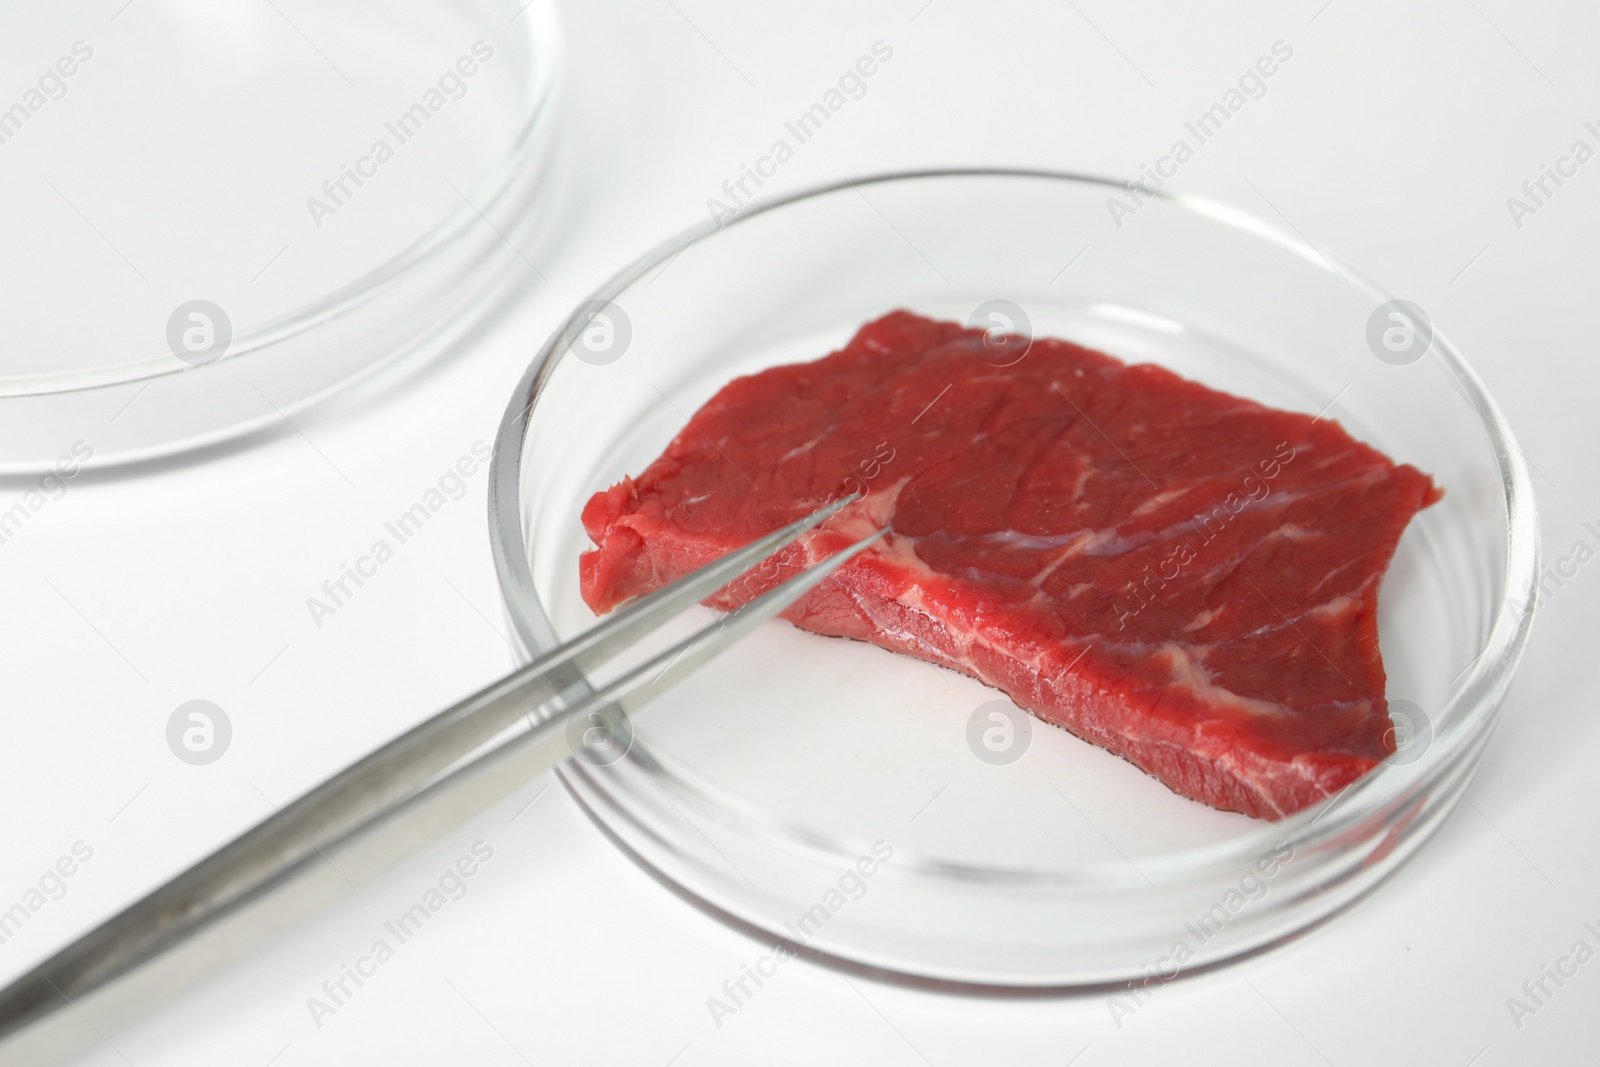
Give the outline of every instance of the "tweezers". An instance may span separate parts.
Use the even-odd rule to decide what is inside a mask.
[[[816,563],[607,684],[593,689],[587,676],[684,611],[814,529],[857,498],[849,496],[718,559],[655,592],[637,599],[603,622],[427,720],[334,775],[60,951],[0,991],[0,1041],[115,980],[259,898],[434,785],[510,748],[537,750],[527,767],[543,771],[571,756],[602,764],[625,756],[632,737],[626,716],[778,614],[884,533],[883,529]]]

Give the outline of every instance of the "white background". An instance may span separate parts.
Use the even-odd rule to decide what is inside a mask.
[[[1518,229],[1505,201],[1600,119],[1600,10],[1577,4],[1466,0],[1151,3],[833,2],[777,7],[720,0],[592,0],[562,5],[568,38],[566,172],[575,192],[514,315],[487,325],[458,352],[378,399],[311,412],[262,443],[220,459],[76,484],[0,550],[0,657],[6,680],[0,753],[0,908],[16,899],[77,840],[95,855],[0,954],[6,980],[353,758],[504,670],[509,656],[486,540],[483,473],[338,614],[315,628],[304,603],[478,440],[491,441],[511,386],[555,320],[610,271],[705,212],[705,203],[879,39],[895,51],[868,89],[798,153],[769,190],[884,169],[986,162],[1127,175],[1152,160],[1278,39],[1294,47],[1293,61],[1183,171],[1180,184],[1299,230],[1426,309],[1481,372],[1535,465],[1547,561],[1556,561],[1600,519],[1595,470],[1593,319],[1600,217],[1600,162],[1591,163]],[[1281,1064],[1581,1064],[1600,1058],[1600,962],[1591,962],[1519,1029],[1505,1002],[1600,921],[1600,744],[1593,639],[1600,620],[1600,565],[1586,565],[1546,604],[1490,753],[1464,804],[1421,855],[1353,911],[1264,959],[1169,985],[1118,1027],[1101,996],[1036,1000],[965,999],[863,980],[796,961],[718,1029],[704,1001],[764,949],[685,905],[615,852],[547,776],[282,941],[101,1046],[85,1063],[152,1065],[621,1063],[1124,1064],[1259,1061]],[[495,850],[469,889],[335,1016],[314,1027],[304,1003],[478,838]],[[235,724],[232,750],[209,768],[180,764],[163,740],[168,714],[194,697],[218,702]]]

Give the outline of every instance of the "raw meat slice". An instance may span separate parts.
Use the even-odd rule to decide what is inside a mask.
[[[1000,689],[1035,715],[1123,756],[1181,794],[1214,806],[1274,820],[1336,793],[1394,751],[1376,623],[1379,582],[1411,517],[1442,495],[1427,476],[1353,439],[1332,420],[1281,411],[1215,391],[1151,365],[1131,365],[1067,342],[1039,339],[1014,366],[993,366],[981,332],[899,311],[865,326],[843,349],[815,362],[782,366],[731,382],[713,397],[644,472],[593,496],[581,518],[596,546],[579,560],[582,594],[601,613],[840,497],[862,490],[864,497],[765,569],[708,602],[731,608],[880,525],[892,532],[784,613],[802,629],[867,641],[969,674]]]

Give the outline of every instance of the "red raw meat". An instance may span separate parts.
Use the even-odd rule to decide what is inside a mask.
[[[1131,365],[1067,342],[1039,339],[1014,366],[993,366],[981,332],[899,311],[865,326],[845,348],[815,362],[778,367],[731,382],[712,398],[644,472],[592,497],[581,518],[596,546],[580,559],[582,594],[602,613],[853,491],[867,494],[761,572],[708,602],[729,609],[882,525],[892,532],[784,613],[794,624],[817,633],[855,638],[964,672],[1002,690],[1030,712],[1124,757],[1187,797],[1271,820],[1335,794],[1394,750],[1376,622],[1379,582],[1410,518],[1442,495],[1428,476],[1354,440],[1334,421],[1281,411],[1215,391],[1151,365]]]

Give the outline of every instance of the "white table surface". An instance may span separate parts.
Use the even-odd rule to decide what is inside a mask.
[[[1587,165],[1519,229],[1505,201],[1600,119],[1600,9],[1576,3],[1435,0],[1388,6],[1367,0],[1137,4],[884,0],[777,6],[714,0],[593,0],[563,4],[569,49],[566,162],[575,193],[522,304],[442,361],[354,411],[337,403],[223,459],[77,483],[0,550],[0,638],[6,679],[0,765],[0,908],[13,902],[78,841],[93,849],[66,888],[0,949],[0,979],[8,979],[345,763],[502,671],[509,659],[486,538],[482,473],[347,605],[316,628],[304,603],[478,440],[491,440],[510,388],[555,319],[612,269],[705,213],[705,201],[878,39],[895,51],[868,89],[798,153],[769,189],[891,168],[995,162],[1111,174],[1135,173],[1278,39],[1295,53],[1256,100],[1183,169],[1181,186],[1293,224],[1427,310],[1486,378],[1535,466],[1547,559],[1554,562],[1600,518],[1592,328],[1600,222],[1600,162]],[[1118,1026],[1102,995],[1025,1001],[964,998],[874,982],[797,961],[719,1029],[704,1001],[760,947],[688,906],[618,854],[547,775],[260,953],[101,1044],[81,1062],[97,1065],[545,1064],[970,1063],[1578,1064],[1600,1062],[1600,961],[1587,964],[1519,1027],[1506,1002],[1600,923],[1600,731],[1594,637],[1600,622],[1600,564],[1590,564],[1546,603],[1490,752],[1463,805],[1425,850],[1368,901],[1290,946],[1239,966],[1171,984]],[[478,839],[494,848],[468,891],[319,1028],[305,1002]],[[181,764],[165,746],[164,723],[178,703],[202,697],[225,708],[236,730],[229,753],[207,768]]]

